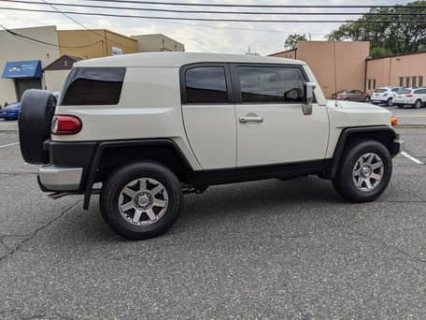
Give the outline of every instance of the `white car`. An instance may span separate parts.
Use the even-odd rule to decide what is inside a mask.
[[[372,96],[371,97],[371,103],[376,104],[385,104],[388,106],[392,106],[393,104],[393,100],[395,96],[400,89],[400,87],[381,87],[383,88],[378,88],[374,91]]]
[[[40,188],[56,197],[68,194],[84,194],[83,208],[87,210],[92,192],[100,193],[100,211],[106,222],[119,234],[130,239],[141,239],[159,235],[171,227],[182,208],[184,193],[201,193],[213,185],[273,178],[291,178],[307,175],[315,175],[332,181],[335,188],[343,197],[352,202],[373,201],[384,192],[392,176],[392,157],[399,152],[402,143],[391,126],[391,112],[370,104],[342,101],[327,101],[311,70],[304,62],[270,57],[184,53],[143,53],[80,61],[75,64],[66,81],[57,107],[51,93],[41,90],[27,90],[24,95],[19,123],[21,152],[27,162],[41,165],[38,176]]]
[[[394,106],[395,104],[398,108],[402,108],[405,106],[410,106],[419,109],[426,105],[426,88],[401,88],[397,94],[394,99]]]

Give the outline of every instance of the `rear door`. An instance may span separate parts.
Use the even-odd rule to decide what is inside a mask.
[[[328,141],[329,125],[326,107],[314,103],[312,115],[304,115],[302,111],[302,105],[304,101],[304,83],[308,80],[301,66],[289,65],[244,65],[232,65],[232,77],[235,90],[237,135],[237,166],[242,167],[299,162],[324,159]]]
[[[203,169],[233,168],[236,164],[236,130],[235,107],[232,101],[232,97],[231,82],[229,68],[228,64],[212,63],[202,64],[195,64],[186,66],[181,69],[181,87],[183,116],[186,133],[192,150]]]

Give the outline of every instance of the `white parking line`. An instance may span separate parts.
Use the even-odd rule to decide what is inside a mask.
[[[413,162],[417,164],[423,165],[424,163],[407,153],[408,152],[402,151],[401,154],[402,155]]]
[[[5,145],[1,145],[0,148],[3,148],[16,145],[20,143],[18,142],[13,142],[15,143],[10,143]]]

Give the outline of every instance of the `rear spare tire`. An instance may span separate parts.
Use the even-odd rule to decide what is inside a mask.
[[[34,164],[39,164],[48,163],[49,159],[48,152],[43,149],[43,144],[45,140],[49,139],[51,130],[51,124],[56,104],[56,99],[50,91],[31,89],[26,91],[23,95],[21,103],[21,111],[19,117],[19,137],[21,152],[23,157],[26,162]]]

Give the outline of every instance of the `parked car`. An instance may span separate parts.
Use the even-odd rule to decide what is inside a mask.
[[[21,104],[20,102],[17,102],[9,104],[8,105],[0,109],[0,118],[2,118],[5,120],[16,120],[18,119],[21,108]]]
[[[419,109],[423,107],[426,103],[426,88],[401,88],[398,92],[393,101],[394,105],[395,105],[399,108],[403,108],[404,106],[408,106]]]
[[[84,194],[83,208],[87,209],[93,192],[100,192],[100,210],[103,218],[117,233],[130,239],[142,239],[160,235],[172,226],[183,206],[183,193],[202,193],[211,185],[275,178],[284,179],[312,175],[331,180],[336,191],[350,202],[366,202],[375,200],[384,192],[392,176],[392,159],[400,150],[402,142],[392,127],[392,114],[383,108],[368,104],[345,101],[327,101],[307,64],[300,61],[269,57],[184,53],[144,53],[86,60],[75,63],[69,75],[57,107],[51,93],[44,90],[29,90],[24,93],[19,124],[20,145],[23,157],[27,163],[40,164],[38,179],[41,189],[55,197],[71,194]]]
[[[393,100],[395,96],[401,88],[402,87],[382,87],[382,88],[375,89],[373,94],[371,97],[371,102],[374,104],[385,104],[389,107],[393,105]]]
[[[353,101],[360,102],[369,102],[371,97],[367,94],[359,90],[343,90],[336,93],[335,96],[337,100]]]

